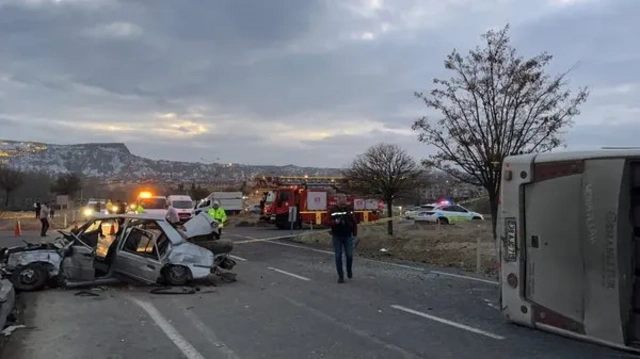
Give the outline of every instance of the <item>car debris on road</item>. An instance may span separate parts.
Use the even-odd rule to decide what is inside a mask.
[[[113,284],[124,278],[145,284],[163,284],[173,286],[183,286],[191,281],[221,279],[225,281],[235,281],[235,273],[229,272],[237,263],[227,255],[233,250],[233,242],[217,239],[215,222],[203,213],[186,222],[183,230],[176,228],[159,215],[147,214],[96,215],[78,229],[71,231],[57,231],[62,235],[50,242],[0,249],[0,273],[11,281],[18,291],[33,291],[42,289],[46,286],[67,288]]]

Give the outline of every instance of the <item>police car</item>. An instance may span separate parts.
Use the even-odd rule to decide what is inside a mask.
[[[428,212],[433,210],[437,205],[438,204],[426,204],[421,206],[412,208],[408,210],[404,213],[404,217],[410,220],[414,220],[422,213]]]
[[[449,224],[459,222],[464,222],[474,220],[484,220],[484,218],[481,214],[469,210],[461,206],[448,201],[444,201],[435,205],[431,210],[419,212],[415,217],[414,220],[418,222],[427,222],[445,224]]]

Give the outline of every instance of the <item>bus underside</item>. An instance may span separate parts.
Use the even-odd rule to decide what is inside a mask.
[[[640,351],[640,159],[609,158],[572,161],[522,164],[513,168],[514,176],[532,177],[522,181],[517,190],[519,213],[511,213],[506,209],[502,210],[500,251],[502,259],[501,281],[502,311],[509,320],[515,323],[628,350]],[[509,239],[517,244],[517,250],[508,248]]]

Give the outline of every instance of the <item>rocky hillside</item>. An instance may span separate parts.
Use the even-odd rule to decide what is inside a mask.
[[[0,140],[0,162],[22,170],[55,174],[73,172],[110,181],[136,180],[209,182],[213,177],[221,181],[237,181],[261,175],[290,175],[329,176],[339,174],[339,169],[293,166],[272,166],[229,164],[215,164],[154,160],[133,155],[124,143],[94,143],[71,145],[57,145],[29,142],[23,142]]]

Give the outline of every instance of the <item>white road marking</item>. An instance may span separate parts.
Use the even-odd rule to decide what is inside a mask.
[[[429,271],[432,273],[440,275],[446,276],[463,279],[476,281],[494,285],[499,285],[499,282],[480,278],[462,275],[457,274],[438,271]]]
[[[286,271],[271,267],[268,267],[270,270],[283,274],[299,279],[306,281],[310,281],[310,279],[305,277],[294,274]]]
[[[205,359],[205,357],[201,354],[172,326],[152,304],[135,298],[130,298],[130,300],[143,309],[155,323],[176,346],[183,354],[188,359]]]
[[[369,261],[411,270],[420,271],[428,271],[431,273],[455,278],[475,281],[495,285],[499,285],[499,282],[486,279],[463,275],[439,271],[435,271],[413,266],[364,258],[358,258],[361,260]],[[329,254],[333,255],[334,253],[330,251],[313,248],[307,246],[297,245],[287,243],[277,242],[280,239],[290,238],[292,236],[284,236],[265,238],[259,239],[247,236],[243,236],[250,239],[249,240],[233,242],[238,244],[262,242],[267,243],[301,249],[319,253]]]
[[[479,329],[472,327],[459,323],[435,316],[418,311],[398,305],[392,305],[391,307],[395,309],[419,316],[423,318],[431,320],[454,327],[478,334],[494,339],[498,340],[502,340],[506,339],[502,336]]]
[[[239,356],[224,343],[220,341],[216,334],[200,320],[196,314],[192,310],[182,309],[183,313],[192,323],[195,328],[222,354],[224,358],[229,359],[240,359]],[[176,307],[185,305],[179,301],[174,299],[173,302]]]
[[[246,261],[248,260],[234,255],[227,255],[231,258],[235,260],[242,261]]]
[[[314,252],[333,255],[334,253],[331,251],[317,249],[309,247],[302,246],[300,245],[296,245],[285,243],[273,241],[266,241],[266,243],[274,244],[284,246],[296,248],[303,249]]]
[[[247,239],[238,241],[234,241],[234,244],[243,244],[250,243],[263,242],[267,242],[276,240],[283,239],[291,238],[291,235],[287,235],[279,236],[264,238],[256,238],[248,236],[239,235],[235,235],[241,238],[249,238]]]

